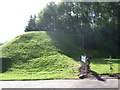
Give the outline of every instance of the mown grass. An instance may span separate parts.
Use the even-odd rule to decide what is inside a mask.
[[[16,38],[8,42],[1,46],[0,47],[1,49],[2,47],[2,56],[0,56],[1,59],[2,57],[2,65],[3,63],[2,69],[3,73],[0,74],[0,80],[17,80],[36,79],[54,79],[73,78],[78,78],[77,73],[78,75],[78,67],[81,65],[77,62],[80,60],[80,48],[78,47],[77,46],[74,41],[75,40],[74,36],[66,34],[60,33],[60,36],[58,36],[58,33],[53,32],[49,32],[39,31],[37,32],[28,32],[16,37]],[[110,73],[109,67],[107,63],[108,62],[107,60],[109,59],[92,59],[91,62],[91,69],[96,72],[100,74],[105,73]],[[118,68],[118,63],[117,59],[112,59],[114,63],[113,66],[114,70],[113,73],[119,73]],[[120,59],[118,59],[119,60],[120,62]]]
[[[2,74],[0,74],[1,80],[32,80],[30,79],[34,80],[47,79],[63,79],[74,78],[78,78],[77,74],[78,74],[77,68],[79,67],[78,63],[74,63],[76,65],[70,66],[73,64],[73,61],[69,61],[68,59],[68,63],[69,62],[72,64],[70,64],[66,67],[70,67],[67,69],[66,70],[64,65],[63,68],[58,68],[60,67],[59,65],[54,67],[53,66],[52,64],[49,66],[45,68],[43,65],[42,71],[39,66],[39,69],[34,67],[30,67],[32,68],[29,70],[25,68],[23,69],[10,68],[12,69]],[[99,74],[105,74],[116,73],[120,73],[119,65],[120,63],[120,59],[112,59],[113,65],[113,72],[110,72],[108,61],[110,59],[106,59],[100,58],[102,59],[91,59],[91,65],[90,63],[91,70]],[[67,63],[67,61],[66,62],[62,62],[64,63],[62,64]],[[56,65],[58,64],[53,64]],[[32,66],[34,66],[33,64]]]
[[[78,63],[73,61],[73,59],[63,55],[58,54],[56,55],[51,56],[47,57],[44,57],[31,60],[28,61],[28,62],[21,64],[16,64],[12,66],[14,67],[12,67],[6,72],[0,75],[3,75],[1,79],[4,80],[18,80],[23,79],[21,80],[28,79],[51,79],[70,78],[74,78],[74,76],[77,76],[77,69],[79,65]]]
[[[69,78],[73,76],[77,73],[77,69],[79,66],[79,65],[74,59],[67,56],[68,55],[63,54],[61,50],[54,45],[55,43],[46,32],[41,31],[39,32],[31,32],[25,33],[17,37],[9,42],[2,45],[2,55],[0,58],[2,58],[3,64],[2,71],[3,69],[2,80],[25,79],[45,79],[62,78]],[[57,42],[56,44],[58,44]]]
[[[19,73],[9,72],[6,73],[2,75],[1,73],[0,76],[2,77],[1,80],[40,80],[43,79],[41,80],[55,79],[65,79],[76,78],[78,78],[74,76],[67,72],[42,72],[28,73],[23,73],[23,71],[19,71]]]
[[[106,58],[95,58],[97,59],[92,59],[90,60],[91,64],[90,64],[92,72],[93,71],[94,71],[99,74],[105,74],[116,73],[120,73],[120,68],[119,67],[120,63],[120,59],[111,59],[111,60],[108,58],[104,59]],[[110,68],[109,59],[113,64],[112,65],[113,70],[111,73]]]

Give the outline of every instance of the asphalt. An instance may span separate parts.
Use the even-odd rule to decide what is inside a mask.
[[[0,81],[0,89],[3,88],[119,88],[119,82],[118,84],[119,79],[111,78],[106,78],[105,80],[105,77],[103,81],[95,79],[75,79],[77,80],[73,79],[69,79],[55,80],[44,80],[28,81]]]

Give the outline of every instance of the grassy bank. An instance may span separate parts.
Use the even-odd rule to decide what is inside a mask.
[[[55,46],[62,46],[58,43],[54,41],[53,41],[47,33],[42,31],[40,32],[31,32],[25,33],[15,38],[9,42],[2,45],[2,55],[0,58],[2,58],[2,65],[3,63],[2,70],[3,73],[2,79],[6,80],[10,79],[45,79],[64,78],[68,78],[72,77],[77,73],[77,69],[79,66],[79,64],[72,58],[62,53],[61,49]],[[66,48],[65,46],[64,48]]]
[[[60,33],[59,34],[54,32],[49,32],[39,31],[37,32],[28,32],[21,35],[8,42],[1,46],[0,47],[1,49],[2,47],[2,56],[0,56],[1,59],[0,60],[2,59],[2,72],[4,72],[0,74],[0,80],[16,80],[35,79],[55,79],[74,78],[78,78],[77,73],[78,75],[78,71],[77,70],[80,65],[78,61],[80,60],[81,49],[76,45],[74,35],[71,35]],[[109,67],[108,64],[108,59],[91,59],[91,63],[90,65],[92,70],[100,74],[106,73],[110,73]],[[118,64],[120,64],[120,59],[112,59],[113,65],[113,73],[120,73],[118,70]]]
[[[26,68],[22,69],[20,69],[10,68],[12,69],[2,74],[0,74],[1,80],[29,80],[33,79],[31,80],[35,79],[33,80],[48,79],[61,79],[74,78],[78,78],[77,74],[78,74],[77,68],[79,67],[78,63],[74,63],[70,57],[69,60],[65,60],[64,58],[61,64],[62,66],[63,64],[63,68],[58,68],[61,67],[57,64],[53,64],[57,66],[55,67],[54,68],[52,64],[45,68],[45,66],[43,66],[42,70],[35,68],[31,67],[31,69],[30,70],[24,69]],[[102,59],[91,59],[91,65],[90,63],[91,70],[99,74],[105,74],[116,73],[120,73],[119,65],[120,63],[120,59],[112,59],[113,65],[113,70],[111,73],[110,70],[108,62],[109,59],[105,59],[101,58]],[[67,69],[65,69],[65,67],[70,67]],[[68,66],[64,66],[64,65],[68,64]],[[56,56],[57,58],[59,55]],[[58,60],[60,60],[63,58],[61,57],[62,58]],[[54,57],[55,59],[55,55]],[[66,59],[68,59],[67,57]],[[33,64],[32,66],[34,66]],[[48,62],[48,59],[47,60]]]

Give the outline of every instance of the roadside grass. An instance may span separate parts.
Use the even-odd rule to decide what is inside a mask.
[[[45,80],[50,79],[63,79],[78,78],[77,74],[80,73],[77,70],[80,65],[78,63],[74,63],[77,65],[75,66],[76,65],[71,66],[72,64],[72,63],[67,66],[68,67],[70,68],[66,69],[65,69],[63,65],[63,68],[59,68],[59,66],[58,64],[58,68],[55,69],[54,67],[55,70],[50,69],[53,68],[52,64],[49,66],[52,68],[42,68],[42,72],[40,69],[32,68],[30,70],[24,69],[18,69],[12,68],[12,69],[2,74],[0,74],[0,78],[1,76],[0,80],[36,80],[45,79],[43,80],[47,79]],[[102,59],[95,58],[97,59],[91,59],[90,62],[91,62],[90,64],[91,70],[99,74],[111,74],[109,67],[108,61],[109,59],[100,58]],[[120,63],[120,59],[111,59],[113,63],[113,72],[111,73],[120,73],[119,67],[118,69]],[[67,60],[70,62],[72,61]],[[63,64],[65,63],[64,61]],[[12,70],[13,69],[13,72]]]
[[[25,70],[23,74],[23,71],[19,71],[18,73],[16,72],[6,72],[6,73],[2,75],[1,73],[0,76],[2,76],[0,80],[37,80],[44,79],[42,80],[53,79],[64,79],[73,78],[77,78],[70,73],[66,71],[59,72],[55,71],[54,73],[54,71],[50,72],[25,72]]]
[[[58,54],[54,55],[53,55],[45,57],[41,57],[29,60],[26,62],[18,64],[18,62],[16,65],[16,63],[12,65],[12,67],[8,69],[9,70],[1,74],[0,75],[1,76],[0,80],[18,80],[35,79],[55,79],[70,78],[74,78],[75,75],[76,77],[78,73],[77,70],[78,66],[79,68],[79,64],[73,60],[74,59],[68,57],[64,55]]]
[[[97,58],[95,59],[91,59],[90,62],[91,62],[90,65],[91,70],[92,70],[99,74],[107,74],[116,73],[120,73],[120,68],[119,67],[120,63],[120,59],[111,59],[111,60],[108,58],[104,59],[106,58],[98,58],[100,59]],[[113,63],[112,66],[113,70],[111,73],[110,69],[110,65],[109,62],[108,64],[109,60]]]

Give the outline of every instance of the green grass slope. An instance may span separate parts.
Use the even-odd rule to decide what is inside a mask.
[[[75,35],[63,33],[61,32],[50,32],[40,31],[37,31],[33,32],[28,32],[18,36],[12,40],[0,46],[0,52],[2,48],[2,55],[0,57],[0,68],[2,67],[2,71],[3,73],[0,74],[0,80],[12,80],[39,79],[47,79],[74,78],[78,78],[77,73],[78,75],[78,67],[81,65],[77,62],[80,60],[80,56],[82,52],[82,50],[78,44],[77,44]],[[90,62],[91,62],[90,66],[92,70],[93,71],[98,73],[101,74],[111,73],[110,71],[108,61],[109,61],[108,57],[107,59],[103,58],[91,59]],[[113,63],[113,71],[112,73],[120,73],[120,71],[118,67],[120,63],[120,59],[111,59],[111,60]],[[87,50],[86,51],[87,55],[91,55],[89,56],[96,55],[100,55],[100,53],[96,53],[99,51]],[[2,61],[2,66],[1,65],[1,59]]]
[[[21,35],[10,41],[1,46],[2,50],[2,55],[0,58],[2,58],[2,65],[3,63],[2,70],[3,74],[0,74],[1,75],[3,75],[1,79],[4,80],[8,80],[8,79],[12,80],[19,79],[45,79],[64,78],[73,78],[76,73],[77,75],[77,69],[79,66],[79,64],[72,58],[65,55],[63,51],[59,48],[56,46],[61,46],[50,37],[47,32],[43,31],[38,31],[40,32],[28,32]],[[69,44],[72,41],[68,42],[69,43],[64,45],[69,45]],[[55,34],[56,33],[50,32],[53,34]],[[60,48],[64,48],[66,47],[62,47]],[[70,41],[68,40],[67,40],[65,41]],[[70,52],[68,51],[67,51],[65,52]],[[72,52],[77,52],[75,51],[74,51]]]
[[[0,46],[4,44],[0,43]]]

